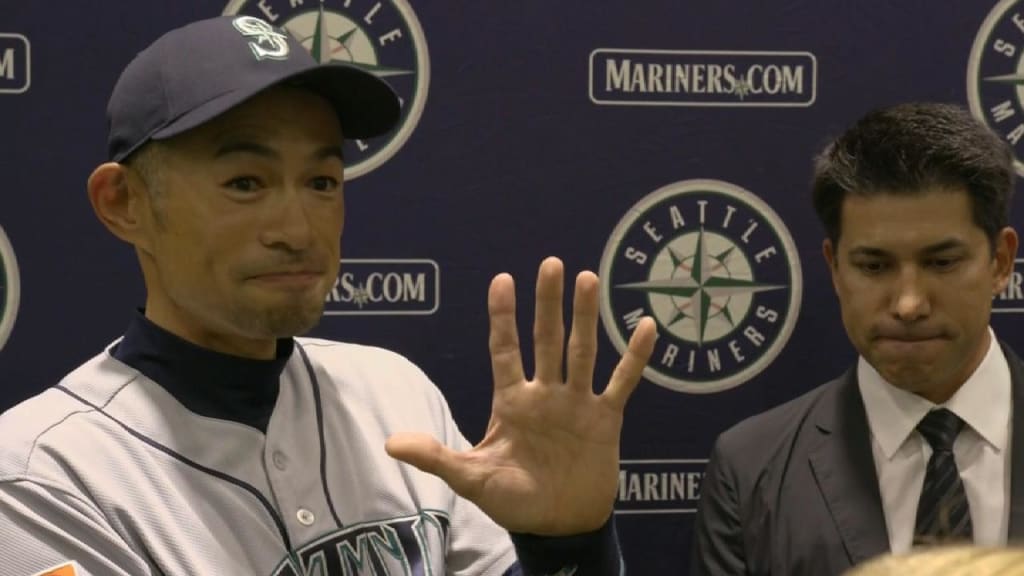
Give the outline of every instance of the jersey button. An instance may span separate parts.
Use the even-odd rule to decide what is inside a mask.
[[[286,456],[282,452],[278,451],[274,451],[272,456],[272,460],[275,467],[279,470],[283,471],[287,469],[288,464],[288,460]]]
[[[298,520],[302,525],[307,526],[311,526],[315,521],[315,515],[310,511],[304,508],[300,508],[297,512],[296,516]]]

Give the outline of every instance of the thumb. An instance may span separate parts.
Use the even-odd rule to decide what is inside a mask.
[[[388,438],[385,445],[385,450],[391,457],[411,465],[425,472],[438,476],[458,493],[463,487],[463,483],[458,481],[461,476],[458,471],[463,467],[457,452],[445,446],[429,435],[421,433],[414,433],[404,432],[395,434]]]

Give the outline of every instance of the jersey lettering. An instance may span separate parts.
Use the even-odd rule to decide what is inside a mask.
[[[293,558],[283,562],[274,573],[274,576],[425,576],[437,573],[435,569],[443,566],[451,522],[446,514],[438,511],[422,511],[419,515],[380,522],[353,526],[326,536],[307,544],[297,551]]]

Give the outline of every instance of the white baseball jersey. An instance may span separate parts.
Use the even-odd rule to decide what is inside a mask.
[[[136,575],[496,575],[521,573],[510,535],[439,479],[388,457],[383,448],[386,437],[397,431],[424,431],[458,451],[470,447],[455,425],[443,396],[420,370],[400,355],[378,348],[307,338],[281,340],[276,361],[257,361],[224,356],[177,339],[138,316],[123,339],[67,376],[60,384],[0,415],[0,571],[6,576],[30,576],[73,561],[66,574],[105,576]],[[619,561],[606,573],[619,574]]]

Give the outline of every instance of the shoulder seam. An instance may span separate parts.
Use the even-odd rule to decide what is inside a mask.
[[[81,409],[72,411],[40,432],[34,439],[25,460],[25,467],[22,473],[27,475],[35,451],[38,443],[46,434],[72,417],[78,415],[97,411],[90,406],[86,405]],[[138,372],[133,377],[127,380],[111,394],[101,406],[101,408],[106,408],[109,404],[121,391],[138,378]],[[58,390],[76,402],[80,402],[68,393],[64,388],[58,385],[53,387],[52,390]]]

